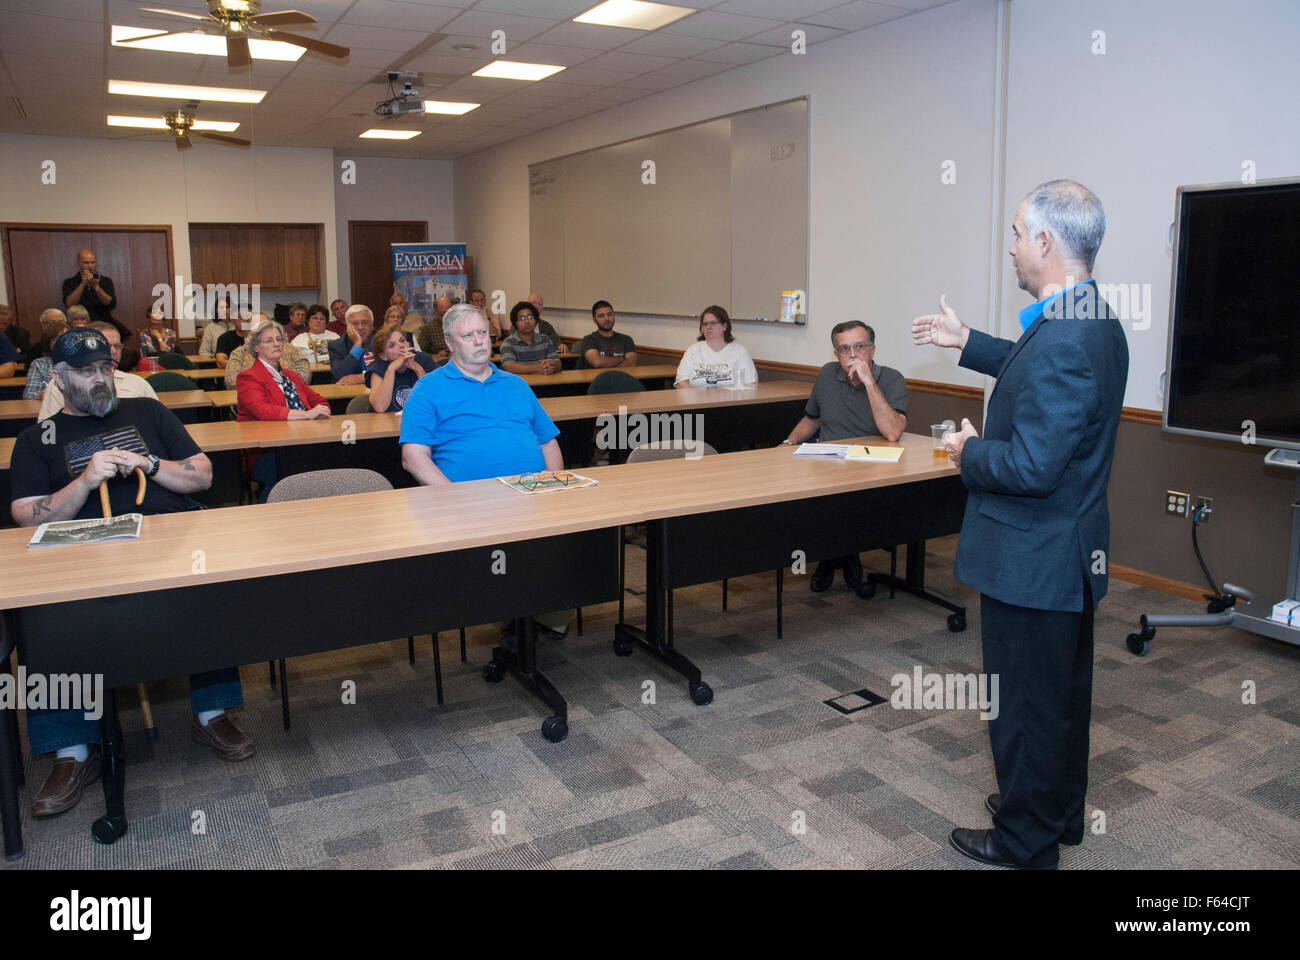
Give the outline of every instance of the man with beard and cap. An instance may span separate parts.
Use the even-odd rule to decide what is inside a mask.
[[[121,371],[117,367],[121,359],[121,342],[118,332],[114,326],[105,322],[96,321],[80,330],[97,330],[107,342],[114,367],[113,374],[115,395],[122,399],[141,397],[157,399],[157,394],[145,379],[137,375]],[[60,378],[53,376],[44,390],[38,420],[47,420],[64,408],[65,400]]]
[[[22,527],[56,521],[101,517],[100,485],[105,483],[113,515],[180,512],[199,507],[188,495],[207,489],[212,483],[212,465],[174,415],[155,398],[117,398],[114,381],[114,364],[107,337],[99,329],[83,328],[60,335],[53,348],[54,374],[67,398],[61,412],[24,430],[15,441],[10,468],[12,518]],[[53,768],[33,800],[32,816],[41,817],[62,813],[77,803],[85,786],[99,777],[99,724],[79,710],[29,710],[26,718],[32,755],[57,752]],[[242,688],[234,667],[191,675],[192,739],[212,749],[223,761],[241,761],[255,754],[254,745],[225,712],[242,703]],[[144,501],[137,506],[137,468],[146,476]]]

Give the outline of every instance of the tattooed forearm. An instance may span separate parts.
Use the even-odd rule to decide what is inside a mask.
[[[41,498],[32,504],[32,518],[36,519],[52,512],[52,496],[46,496]]]
[[[196,469],[194,465],[189,459],[181,462],[181,465],[184,470],[190,472],[196,472]]]

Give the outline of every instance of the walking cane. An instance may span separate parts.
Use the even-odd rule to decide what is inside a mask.
[[[137,684],[137,691],[141,708],[146,740],[151,743],[156,742],[158,738],[157,730],[153,719],[151,707],[145,684],[142,682]],[[104,518],[112,518],[112,513],[106,479],[99,486],[99,493],[102,511]],[[134,471],[138,478],[138,488],[135,502],[137,506],[142,504],[144,497],[147,483],[145,475],[139,467]]]

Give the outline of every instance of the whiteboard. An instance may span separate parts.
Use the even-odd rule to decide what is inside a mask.
[[[598,299],[610,300],[620,312],[694,317],[710,304],[722,304],[736,319],[779,318],[782,291],[807,290],[808,232],[808,105],[805,97],[530,165],[530,287],[544,294],[548,305],[587,310]]]

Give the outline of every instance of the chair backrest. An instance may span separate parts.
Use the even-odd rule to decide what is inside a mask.
[[[164,371],[151,374],[144,379],[157,393],[175,391],[187,391],[197,389],[194,381],[177,373]]]
[[[609,370],[600,374],[592,380],[587,391],[588,395],[645,391],[645,387],[640,381],[626,372],[615,370]]]
[[[311,499],[369,492],[392,490],[392,484],[379,473],[367,469],[345,468],[320,470],[291,475],[278,481],[268,494],[267,503]]]
[[[631,451],[626,462],[632,463],[686,458],[690,451],[680,444],[674,445],[672,441],[643,444]],[[719,452],[708,443],[700,442],[701,456],[715,455]]]
[[[372,412],[370,405],[370,401],[369,394],[361,394],[350,399],[346,407],[346,413],[348,414]]]
[[[194,365],[192,361],[183,354],[174,352],[161,352],[156,358],[159,365],[165,369],[193,369]]]

